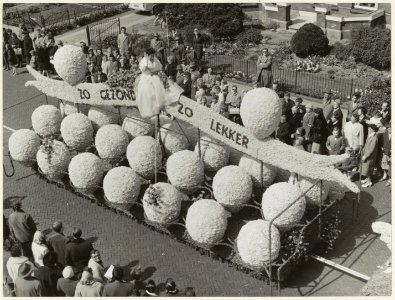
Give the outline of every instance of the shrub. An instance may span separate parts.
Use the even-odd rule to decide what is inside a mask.
[[[391,80],[386,78],[386,79],[376,77],[371,84],[367,88],[369,92],[362,97],[362,105],[368,109],[368,114],[372,115],[375,111],[380,109],[383,102],[387,101],[391,102]]]
[[[237,43],[241,45],[248,45],[251,43],[257,45],[260,43],[263,37],[260,29],[252,28],[250,28],[237,35],[236,38]]]
[[[332,45],[331,54],[335,56],[337,59],[342,60],[346,60],[351,54],[351,49],[350,45],[344,45],[344,44],[340,42],[337,42]]]
[[[289,43],[287,42],[282,42],[279,47],[275,52],[273,56],[273,61],[279,63],[280,63],[286,60],[292,59],[292,51]]]
[[[265,30],[277,30],[275,29],[279,28],[279,24],[276,22],[272,20],[265,20],[267,21],[263,22],[263,26]]]
[[[375,28],[362,28],[352,32],[352,40],[351,44],[352,50],[352,55],[355,56],[357,62],[361,62],[380,70],[385,69],[390,67],[391,61],[391,32],[389,29]]]
[[[210,44],[213,42],[214,38],[210,31],[210,30],[204,28],[203,26],[199,25],[187,25],[180,30],[183,40],[184,44],[192,47],[194,34],[193,32],[195,28],[198,28],[201,35],[202,35],[203,41],[206,44]]]
[[[303,25],[292,37],[291,42],[291,50],[299,57],[303,58],[312,55],[316,54],[324,56],[330,51],[328,38],[324,34],[321,28],[311,23]]]

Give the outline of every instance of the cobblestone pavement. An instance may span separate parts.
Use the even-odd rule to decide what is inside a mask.
[[[225,264],[203,255],[188,246],[167,237],[133,221],[124,216],[117,215],[109,211],[54,185],[48,184],[37,176],[29,169],[17,165],[15,177],[9,178],[3,177],[3,205],[6,216],[10,213],[9,206],[11,200],[17,197],[22,199],[24,209],[31,214],[42,230],[47,229],[53,221],[59,219],[65,223],[65,234],[69,234],[74,226],[82,228],[84,237],[93,239],[94,246],[100,250],[105,264],[119,263],[124,266],[132,266],[138,263],[145,269],[145,278],[151,278],[159,283],[163,283],[167,277],[173,277],[180,287],[193,286],[199,296],[269,296],[269,290],[266,284],[234,269]],[[352,226],[349,214],[345,214],[343,234],[333,250],[324,256],[367,275],[371,275],[379,264],[383,263],[390,254],[384,245],[371,231],[370,226],[373,220],[391,221],[390,191],[380,182],[371,188],[362,190],[360,216],[357,222]],[[315,296],[347,296],[356,295],[364,283],[314,261],[309,261],[300,269],[282,292],[284,296],[310,295]],[[39,96],[32,101],[23,101],[40,93],[36,90],[24,87],[24,82],[32,77],[25,73],[12,78],[9,72],[3,72],[3,104],[4,114],[3,125],[14,129],[27,128],[31,126],[30,116],[35,107],[45,103],[45,98]],[[3,151],[8,151],[7,142],[11,132],[4,126],[3,135]],[[344,202],[343,209],[350,211],[350,202]]]

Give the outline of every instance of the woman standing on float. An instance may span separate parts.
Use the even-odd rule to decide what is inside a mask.
[[[136,99],[140,114],[144,118],[146,118],[158,115],[162,108],[167,105],[177,102],[180,94],[179,88],[173,84],[166,88],[158,75],[158,74],[162,69],[162,65],[159,60],[155,55],[155,49],[149,48],[140,62],[139,67],[142,73],[135,83],[136,91]]]

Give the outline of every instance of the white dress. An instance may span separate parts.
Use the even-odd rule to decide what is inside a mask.
[[[155,57],[154,62],[145,57],[140,61],[139,68],[142,73],[136,81],[136,99],[139,110],[142,117],[145,118],[151,117],[157,115],[165,106],[178,101],[179,97],[183,90],[175,83],[169,83],[170,87],[166,90],[163,83],[158,76],[153,74],[154,72],[158,72],[162,70],[162,65],[159,60]]]

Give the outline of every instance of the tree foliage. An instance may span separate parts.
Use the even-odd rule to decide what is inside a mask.
[[[362,105],[368,109],[368,114],[374,115],[374,112],[381,109],[381,106],[384,101],[388,101],[391,102],[391,80],[387,78],[382,78],[376,77],[371,84],[367,87],[367,93],[363,95],[362,100]]]
[[[303,25],[292,37],[291,42],[291,50],[299,57],[304,58],[310,55],[318,55],[322,56],[327,54],[330,50],[328,38],[325,35],[321,28],[311,23]]]

